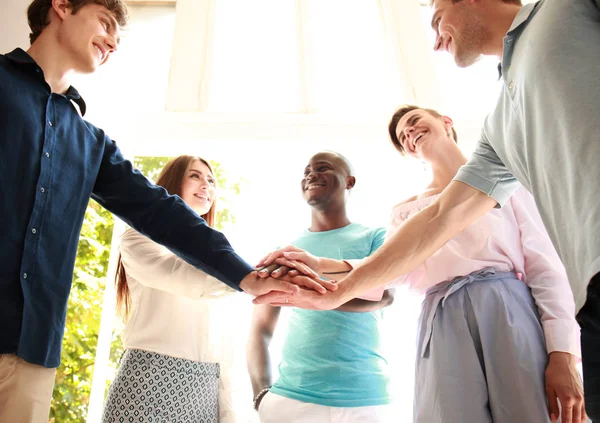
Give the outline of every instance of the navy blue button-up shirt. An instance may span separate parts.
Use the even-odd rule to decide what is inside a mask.
[[[163,188],[153,185],[124,158],[115,143],[100,129],[83,120],[80,115],[85,113],[85,102],[72,86],[64,95],[53,93],[45,81],[43,71],[25,51],[18,49],[0,57],[0,353],[14,353],[29,362],[47,367],[59,366],[67,303],[71,285],[79,235],[88,201],[91,197],[137,230],[167,247],[190,263],[239,291],[239,282],[253,269],[235,253],[226,238],[219,232],[212,229],[177,196],[170,196]]]

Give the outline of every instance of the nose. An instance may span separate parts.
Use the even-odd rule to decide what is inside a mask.
[[[116,36],[112,34],[109,34],[105,39],[105,47],[107,50],[107,55],[117,51],[118,47],[118,42]]]
[[[437,33],[433,48],[434,51],[438,51],[441,49],[442,45],[442,37],[438,34]]]
[[[411,126],[404,129],[404,131],[405,137],[408,138],[414,133],[414,128],[415,127]]]
[[[309,182],[315,179],[316,179],[316,171],[315,173],[312,169],[305,177],[305,180]]]

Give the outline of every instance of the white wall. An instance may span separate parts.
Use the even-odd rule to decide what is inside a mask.
[[[26,10],[31,0],[1,0],[0,28],[2,29],[0,40],[0,53],[3,54],[11,51],[18,46],[26,50],[29,46],[28,36],[30,31],[27,23]]]

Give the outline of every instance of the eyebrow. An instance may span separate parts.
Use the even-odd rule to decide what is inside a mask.
[[[193,169],[189,169],[189,172],[196,173],[201,175],[205,174],[200,170],[195,169],[191,168]],[[213,174],[211,173],[210,173],[206,176],[210,177],[215,178]]]
[[[412,117],[407,120],[407,124],[411,125],[412,127],[416,121],[416,120],[420,118],[420,115],[417,113],[415,113]]]

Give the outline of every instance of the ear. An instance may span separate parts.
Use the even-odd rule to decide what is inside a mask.
[[[444,123],[445,128],[447,132],[450,132],[453,127],[453,121],[450,117],[446,116],[442,116],[442,119]]]
[[[52,9],[61,20],[62,20],[70,13],[72,8],[71,7],[69,0],[52,0]]]
[[[353,176],[348,176],[346,180],[347,181],[346,188],[346,189],[350,190],[351,189],[355,186],[356,180],[357,179]]]

